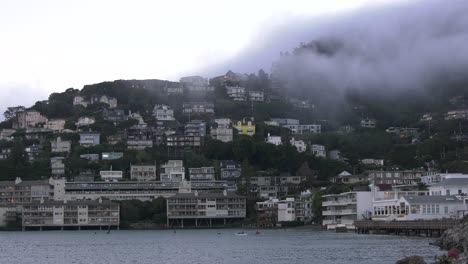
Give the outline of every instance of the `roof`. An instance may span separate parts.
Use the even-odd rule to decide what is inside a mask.
[[[231,198],[246,198],[245,196],[241,196],[236,194],[233,192],[227,192],[227,193],[226,197],[222,192],[218,193],[202,192],[196,196],[195,193],[178,193],[175,195],[167,199],[186,198],[193,198],[197,197],[204,198],[226,198],[224,197]]]
[[[109,200],[101,200],[101,202],[98,200],[75,200],[71,201],[69,200],[65,202],[65,201],[46,200],[42,203],[39,201],[34,201],[29,204],[32,205],[41,205],[39,204],[46,205],[116,205],[118,204]]]
[[[457,187],[465,185],[466,186],[468,186],[468,178],[449,178],[451,179],[446,179],[438,183],[433,184],[431,187],[448,186],[453,186]]]
[[[452,195],[450,196],[440,196],[430,195],[426,195],[424,196],[404,196],[403,198],[410,203],[415,204],[426,204],[447,203],[463,203],[462,201],[457,198],[457,197]]]

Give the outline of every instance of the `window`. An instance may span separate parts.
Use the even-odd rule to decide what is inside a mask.
[[[444,209],[444,214],[449,214],[449,210],[448,206],[445,206]]]

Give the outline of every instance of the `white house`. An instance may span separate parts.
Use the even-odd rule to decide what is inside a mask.
[[[278,222],[285,222],[294,221],[296,220],[295,203],[295,199],[293,198],[286,198],[286,200],[279,201],[277,205],[278,211]]]
[[[296,140],[293,138],[290,140],[290,144],[296,148],[298,152],[305,152],[307,147],[304,141],[302,140]]]
[[[281,145],[282,143],[281,136],[272,136],[268,133],[266,140],[267,143],[273,144],[277,146]]]
[[[433,195],[443,195],[467,195],[468,193],[468,178],[449,178],[437,183],[436,183],[429,187],[430,194]]]
[[[185,169],[182,160],[167,160],[169,161],[161,166],[160,181],[163,182],[180,182],[184,180],[185,180]]]
[[[153,110],[153,115],[157,120],[164,121],[171,121],[175,120],[174,116],[174,112],[172,108],[170,106],[164,105],[156,105]]]
[[[90,125],[95,123],[95,119],[92,117],[80,117],[76,123],[74,124],[78,127],[80,127]]]
[[[325,158],[326,156],[326,151],[325,146],[317,144],[312,144],[310,147],[311,153],[317,157],[321,157]]]

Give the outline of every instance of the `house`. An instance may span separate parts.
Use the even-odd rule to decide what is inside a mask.
[[[55,132],[59,132],[63,130],[64,130],[65,125],[66,121],[65,119],[50,119],[52,120],[47,120],[44,126],[44,128],[49,129]]]
[[[204,78],[200,76],[187,76],[185,77],[181,77],[179,81],[181,83],[185,85],[192,86],[207,86],[208,84],[208,79]]]
[[[14,129],[1,129],[0,132],[0,140],[2,140],[11,141],[13,134],[17,131]]]
[[[106,139],[108,144],[113,145],[119,144],[119,143],[123,142],[124,138],[124,134],[118,132],[117,134],[109,135]]]
[[[42,116],[38,111],[32,110],[28,111],[16,112],[16,117],[13,124],[13,128],[17,129],[20,128],[31,128],[36,126],[39,124],[46,123],[48,119],[44,116]]]
[[[185,135],[190,136],[199,136],[204,137],[206,134],[206,123],[202,120],[193,120],[185,124]]]
[[[4,149],[0,149],[0,160],[5,160],[9,159],[9,158],[11,154],[11,148],[2,148]]]
[[[242,171],[241,165],[231,160],[222,160],[220,164],[220,171],[221,171],[220,175],[222,180],[237,179],[241,177]]]
[[[345,160],[342,155],[340,150],[331,150],[329,151],[328,152],[328,158],[332,160],[340,161],[344,161]]]
[[[124,157],[124,153],[122,152],[103,152],[101,156],[102,156],[102,160],[116,160],[120,159]]]
[[[94,95],[90,97],[90,104],[94,104],[101,103],[106,104],[110,107],[108,108],[116,108],[117,106],[117,99],[106,95]]]
[[[65,175],[65,170],[64,157],[54,157],[50,158],[51,173],[53,177],[60,177]]]
[[[312,133],[317,134],[321,133],[321,125],[315,124],[302,125],[298,124],[299,125],[283,125],[282,127],[286,128],[291,131],[292,134],[305,134]]]
[[[429,185],[429,190],[431,195],[462,195],[467,196],[468,194],[468,178],[450,178],[441,181],[430,186]]]
[[[80,139],[79,144],[82,146],[86,147],[99,145],[100,143],[100,133],[94,132],[81,132],[80,135]]]
[[[256,91],[250,90],[248,94],[249,96],[249,100],[255,102],[264,102],[264,92],[262,91]]]
[[[198,149],[203,145],[203,141],[201,136],[193,136],[173,134],[174,135],[167,135],[166,138],[166,145],[168,149],[168,153],[172,153],[175,155],[181,154],[184,151],[190,149]]]
[[[224,127],[217,125],[213,126],[212,126],[210,130],[211,137],[216,140],[219,140],[223,142],[232,142],[233,138],[233,128],[228,127]]]
[[[227,221],[238,220],[243,220],[246,216],[246,197],[237,195],[226,191],[220,193],[194,192],[196,193],[189,192],[179,193],[167,199],[167,225],[170,227],[178,224],[182,228],[186,225],[192,225],[196,227],[204,225],[207,226],[218,225],[226,225]]]
[[[297,150],[297,151],[301,153],[306,151],[307,147],[304,141],[302,140],[295,140],[294,137],[290,140],[290,145],[294,146]]]
[[[361,174],[357,175],[353,175],[350,173],[346,171],[344,171],[339,174],[331,179],[332,183],[351,184],[366,183],[366,185],[369,181],[368,177],[365,175]]]
[[[272,144],[276,146],[278,146],[282,144],[282,141],[281,136],[271,136],[269,132],[266,139],[266,142]]]
[[[326,151],[325,146],[317,144],[312,144],[311,146],[310,144],[310,149],[311,153],[317,157],[321,157],[325,158],[326,156]]]
[[[184,180],[185,180],[185,168],[182,160],[168,160],[168,162],[162,165],[161,166],[160,181],[163,182],[180,182]]]
[[[79,229],[82,227],[102,227],[110,229],[112,227],[118,228],[120,223],[120,204],[100,199],[93,201],[89,200],[67,201],[55,201],[42,199],[39,201],[35,201],[29,204],[24,204],[22,212],[22,226],[23,230],[35,228],[53,228],[74,227]]]
[[[416,185],[420,182],[422,177],[429,175],[436,174],[437,173],[432,171],[416,170],[397,170],[393,171],[369,171],[367,172],[369,180],[370,181],[377,185],[383,184],[400,185]]]
[[[89,160],[90,161],[99,161],[100,157],[100,155],[98,154],[82,154],[81,153],[80,158]]]
[[[183,104],[183,113],[188,115],[193,114],[205,114],[214,115],[214,105],[213,103],[203,102],[188,102]]]
[[[226,88],[226,92],[228,97],[235,101],[245,101],[246,99],[246,92],[244,87],[234,86],[227,86]]]
[[[238,121],[233,124],[233,127],[238,130],[239,135],[244,135],[251,136],[255,135],[255,124],[253,116],[252,118],[245,118],[241,121]]]
[[[67,153],[71,151],[71,141],[62,140],[61,137],[57,137],[55,140],[51,141],[51,152],[54,153],[62,153],[67,152]]]
[[[142,150],[153,147],[153,141],[152,139],[146,140],[143,139],[139,140],[129,140],[131,139],[127,140],[127,148],[130,149],[138,150]]]
[[[305,199],[301,197],[300,199],[291,198],[287,198],[283,200],[271,198],[265,201],[257,202],[255,207],[256,211],[257,219],[257,227],[275,227],[283,222],[289,222],[296,221],[309,222],[312,218],[312,208],[310,199]]]
[[[40,145],[34,144],[30,146],[25,148],[25,151],[27,155],[30,162],[34,161],[39,158],[39,157],[42,152],[42,148]]]
[[[456,219],[460,219],[468,212],[468,208],[461,198],[453,195],[419,195],[417,196],[403,196],[396,200],[390,200],[379,202],[373,202],[372,220],[377,221],[402,221],[448,219],[446,218]]]
[[[444,115],[444,119],[447,120],[452,120],[467,119],[468,117],[468,109],[462,109],[464,110],[459,110],[449,111]]]
[[[121,171],[114,171],[113,172],[112,167],[110,171],[100,171],[100,173],[99,173],[102,180],[107,181],[115,181],[123,179],[123,172]]]
[[[461,179],[468,178],[468,174],[456,173],[438,173],[436,174],[426,175],[421,177],[421,182],[427,185],[431,185],[437,183],[438,183],[447,179]]]
[[[145,128],[147,127],[147,123],[146,123],[141,115],[137,112],[138,113],[133,113],[130,111],[129,110],[129,114],[127,118],[130,120],[131,119],[139,121],[137,122],[139,123],[134,126],[140,128]]]
[[[360,123],[361,127],[366,128],[375,128],[376,126],[376,120],[374,119],[364,118],[366,119],[361,119]]]
[[[104,120],[114,122],[122,122],[128,120],[128,116],[126,114],[125,116],[125,111],[120,109],[109,109],[105,108],[102,112],[102,116]]]
[[[367,158],[365,159],[360,160],[361,164],[369,166],[384,166],[384,160],[382,159]]]
[[[433,120],[433,115],[431,114],[425,114],[420,118],[420,122],[429,122]]]
[[[91,103],[84,98],[86,97],[80,96],[75,96],[73,101],[73,105],[75,106],[80,105],[84,107],[86,107]]]
[[[45,128],[27,128],[25,132],[25,137],[30,140],[36,140],[40,141],[40,144],[45,144],[49,136],[49,135],[53,133],[53,131]]]
[[[270,120],[279,124],[279,126],[283,126],[294,125],[299,125],[300,123],[301,122],[297,119],[285,118],[273,118]]]
[[[131,165],[130,172],[131,180],[142,181],[155,181],[157,180],[157,176],[156,165]]]
[[[172,108],[169,106],[161,104],[161,105],[158,104],[157,106],[156,104],[153,110],[153,116],[157,119],[155,120],[164,121],[173,121],[175,120],[174,116],[174,112]]]
[[[95,123],[95,119],[92,117],[80,117],[76,123],[75,124],[78,128],[83,126],[87,126],[91,125]]]
[[[215,171],[214,167],[202,167],[198,168],[189,168],[189,175],[190,181],[211,181],[215,180]]]
[[[373,209],[372,200],[372,192],[348,192],[337,194],[324,195],[322,205],[323,210],[322,213],[323,217],[322,226],[328,229],[335,229],[338,225],[342,225],[349,229],[354,229],[354,221],[364,219],[371,215]]]

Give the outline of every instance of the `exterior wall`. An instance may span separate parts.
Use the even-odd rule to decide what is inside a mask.
[[[123,172],[121,171],[100,171],[100,175],[102,180],[119,180],[123,178]]]
[[[154,108],[153,112],[153,116],[157,119],[155,120],[167,121],[171,121],[175,120],[174,116],[174,112],[172,108],[170,106],[164,105],[156,105]]]
[[[278,146],[282,144],[281,137],[279,136],[270,136],[270,135],[269,133],[266,139],[266,142],[274,145]]]
[[[27,128],[34,127],[38,124],[47,122],[47,118],[41,115],[39,112],[35,111],[22,111],[24,112],[20,112],[16,113],[16,119],[14,123],[14,128]]]
[[[98,133],[81,133],[80,136],[80,145],[83,146],[95,146],[100,144],[100,134]]]
[[[244,135],[251,136],[255,135],[255,133],[256,129],[255,124],[253,121],[249,121],[243,120],[244,121],[239,121],[234,124],[233,125],[234,128],[237,129],[240,135]]]
[[[282,201],[279,202],[277,206],[278,212],[278,222],[286,222],[295,221],[296,219],[295,206],[295,202],[294,198],[287,198],[286,200]]]
[[[206,124],[204,121],[200,120],[194,120],[190,122],[188,122],[185,126],[185,135],[194,136],[199,136],[204,137],[206,134]]]
[[[290,144],[295,147],[297,151],[301,153],[306,151],[307,147],[304,141],[302,140],[295,140],[293,137],[290,141]]]
[[[78,127],[90,125],[95,123],[95,119],[91,117],[80,117],[76,123],[74,124]]]
[[[219,140],[223,142],[232,142],[233,140],[233,129],[231,128],[217,127],[219,128],[212,128],[211,131],[211,135],[213,138],[214,139]]]
[[[67,122],[63,119],[56,119],[52,120],[48,120],[44,126],[44,128],[51,129],[49,130],[56,131],[60,131],[64,130],[65,122]]]
[[[71,141],[62,141],[62,140],[59,136],[57,139],[51,142],[51,152],[56,153],[70,152],[71,148]]]
[[[369,180],[375,182],[375,184],[391,184],[395,185],[410,184],[414,185],[420,182],[422,177],[427,175],[436,174],[436,172],[417,170],[408,170],[404,171],[372,171],[368,172]]]
[[[183,165],[183,161],[181,160],[169,160],[166,164],[161,165],[161,171],[160,178],[161,182],[180,182],[184,180],[185,180],[185,168]]]
[[[264,102],[264,92],[260,91],[249,91],[249,98],[251,101],[258,102]]]
[[[131,165],[131,170],[130,168],[131,176],[131,180],[144,181],[153,181],[157,180],[156,169],[156,165]]]
[[[368,213],[372,211],[372,192],[349,192],[333,195],[325,195],[322,205],[324,207],[323,214],[324,218],[322,225],[327,227],[327,229],[333,229],[339,225],[343,225],[350,229],[354,229],[354,221],[368,216]]]
[[[235,101],[245,101],[246,99],[246,94],[245,89],[246,88],[237,86],[235,87],[231,86],[227,86],[226,89],[227,96]]]
[[[200,181],[198,180],[206,181],[210,181],[215,180],[215,171],[214,167],[202,167],[200,168],[189,168],[189,176],[191,181]]]
[[[321,145],[314,144],[310,146],[311,153],[317,157],[321,157],[325,158],[326,156],[326,151],[325,146]]]

